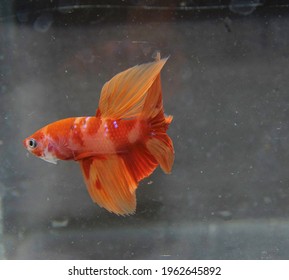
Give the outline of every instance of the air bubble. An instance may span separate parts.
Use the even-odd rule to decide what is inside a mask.
[[[51,26],[53,22],[53,18],[51,14],[47,13],[43,13],[45,14],[41,14],[35,21],[33,26],[36,31],[43,33],[47,32]]]
[[[260,5],[260,0],[231,0],[229,7],[232,12],[242,15],[248,15],[254,12],[256,8]]]

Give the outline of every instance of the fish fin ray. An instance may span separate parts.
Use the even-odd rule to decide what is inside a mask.
[[[155,158],[165,173],[170,173],[171,171],[174,160],[174,150],[173,143],[169,136],[168,136],[166,132],[173,118],[172,116],[165,116],[162,108],[158,114],[151,119],[149,121],[151,129],[150,134],[151,134],[150,138],[146,142],[146,146],[149,151]]]
[[[146,142],[146,147],[155,158],[160,165],[162,169],[165,173],[170,173],[173,165],[174,159],[174,150],[172,141],[169,136],[165,133],[161,133],[155,137],[150,139]]]
[[[161,78],[159,73],[156,78],[155,80],[149,89],[144,103],[143,109],[141,113],[141,117],[144,119],[154,118],[163,108],[162,97]]]
[[[144,178],[149,176],[156,168],[158,165],[158,163],[154,156],[150,153],[146,146],[141,143],[137,143],[132,146],[130,152],[122,155],[121,156],[124,160],[128,169],[134,177],[137,182],[138,182]]]
[[[129,118],[138,117],[142,111],[146,98],[148,92],[168,58],[157,60],[158,61],[135,66],[124,71],[116,75],[102,87],[98,115],[100,111],[102,117],[115,119],[124,118]]]
[[[100,159],[106,159],[106,156],[101,155],[101,154],[90,151],[86,151],[88,152],[83,152],[75,156],[74,159],[75,161],[79,161],[86,158],[90,158],[94,157]]]
[[[111,155],[106,157],[106,159],[100,159],[97,157],[86,158],[79,161],[84,179],[89,193],[93,201],[97,203],[101,207],[103,207],[109,211],[119,215],[125,215],[134,214],[136,207],[136,201],[135,190],[137,187],[137,182],[133,176],[122,158],[116,155]]]

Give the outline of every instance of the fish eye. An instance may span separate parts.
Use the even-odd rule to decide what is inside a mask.
[[[37,141],[35,139],[31,138],[32,139],[29,139],[28,143],[29,147],[33,149],[37,147]]]

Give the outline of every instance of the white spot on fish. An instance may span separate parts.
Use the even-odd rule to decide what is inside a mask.
[[[85,117],[83,127],[85,130],[87,128],[88,122],[89,121],[91,117]]]
[[[41,158],[42,159],[48,162],[55,164],[57,164],[57,162],[58,158],[55,157],[52,151],[49,151],[48,144],[44,149]],[[44,139],[44,144],[45,142],[48,143],[53,143],[52,139],[48,136],[47,135]]]
[[[44,155],[40,158],[43,159],[43,160],[48,162],[50,163],[57,164],[57,160],[59,160],[53,156],[52,153],[48,152],[49,151],[44,150]]]
[[[74,124],[71,128],[72,132],[75,134],[79,133],[77,131],[77,124]]]
[[[107,123],[105,121],[104,126],[105,133],[104,133],[107,138],[108,134],[109,131]]]
[[[128,135],[128,139],[130,143],[135,143],[138,139],[140,135],[140,126],[138,121],[133,128],[131,130]]]
[[[115,128],[118,128],[118,125],[116,120],[112,122],[114,123],[113,124]]]

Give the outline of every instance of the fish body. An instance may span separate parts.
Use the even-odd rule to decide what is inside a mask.
[[[121,215],[134,214],[136,207],[136,201],[135,192],[139,181],[151,174],[159,164],[165,173],[170,173],[174,159],[174,153],[173,144],[166,132],[172,120],[172,116],[165,116],[163,111],[160,72],[167,59],[159,59],[154,62],[136,66],[118,74],[105,84],[102,90],[99,105],[95,116],[74,117],[61,120],[51,123],[37,131],[23,141],[24,145],[29,152],[51,163],[55,163],[59,160],[74,160],[79,162],[88,191],[93,201],[111,212]]]
[[[143,120],[142,121],[134,119],[130,120],[121,120],[102,119],[101,117],[89,116],[87,117],[79,117],[63,119],[48,125],[44,127],[35,133],[34,137],[41,140],[33,153],[45,160],[50,158],[52,163],[56,163],[57,160],[79,160],[86,157],[116,154],[128,153],[131,145],[138,141],[145,143],[153,132],[149,130],[149,124]]]

